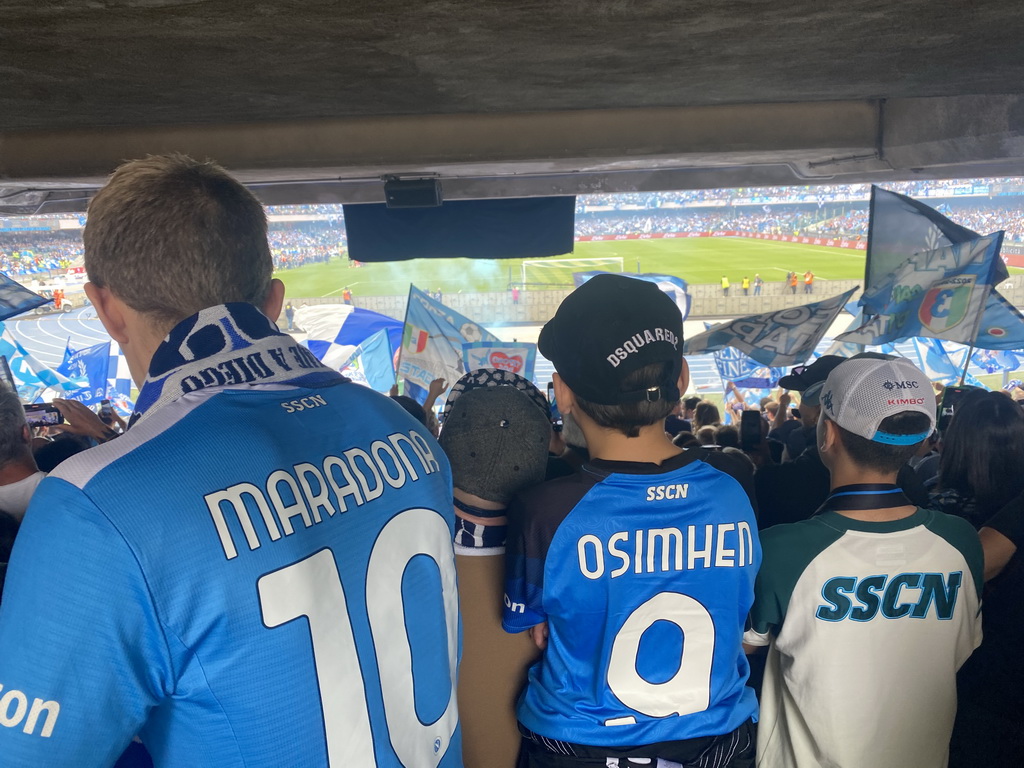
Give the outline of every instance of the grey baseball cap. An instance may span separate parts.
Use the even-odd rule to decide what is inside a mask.
[[[550,421],[545,413],[527,394],[512,386],[493,386],[466,390],[452,403],[445,419],[439,440],[451,464],[454,487],[493,502],[506,503],[519,491],[544,480],[551,429]]]

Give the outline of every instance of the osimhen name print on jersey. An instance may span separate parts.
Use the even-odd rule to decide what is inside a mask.
[[[546,483],[518,498],[510,510],[509,560],[503,624],[512,633],[548,621],[548,646],[532,669],[517,711],[520,721],[533,732],[559,741],[598,746],[633,746],[730,733],[757,713],[753,691],[745,686],[748,667],[739,644],[753,594],[753,582],[761,556],[750,502],[738,482],[701,459],[697,450],[670,459],[662,465],[594,460],[580,474]]]

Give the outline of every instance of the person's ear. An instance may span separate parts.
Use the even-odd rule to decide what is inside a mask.
[[[575,397],[573,392],[565,383],[557,372],[552,374],[552,379],[558,410],[563,414],[570,414],[574,412],[575,406]]]
[[[688,387],[690,379],[689,369],[687,360],[683,356],[681,369],[678,381],[678,388],[680,393],[680,397],[683,397]]]
[[[123,302],[111,293],[108,287],[102,287],[87,281],[84,285],[84,290],[89,300],[96,310],[97,315],[110,337],[121,345],[128,340],[125,306]]]
[[[835,449],[840,440],[838,427],[833,421],[820,416],[820,422],[823,428],[819,430],[818,436],[820,441],[819,446],[819,451],[823,453],[836,450]]]
[[[285,294],[285,287],[283,283],[280,279],[274,278],[271,282],[270,290],[263,304],[262,311],[272,322],[276,323],[281,315]]]

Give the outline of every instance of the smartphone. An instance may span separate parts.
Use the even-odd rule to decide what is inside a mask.
[[[760,412],[753,410],[744,410],[741,415],[740,430],[740,439],[741,449],[745,451],[750,451],[755,450],[760,447],[762,436],[762,428],[763,420]]]
[[[103,416],[109,417],[113,418],[113,410],[109,399],[101,399],[99,414]]]
[[[976,387],[968,386],[947,386],[944,390],[939,409],[937,428],[941,433],[947,428],[959,402],[966,394],[976,389]]]
[[[64,418],[62,414],[55,405],[48,403],[24,405],[27,424],[31,427],[50,426],[64,423]]]
[[[547,386],[547,395],[551,410],[551,422],[555,431],[560,431],[563,426],[563,419],[558,407],[553,382],[549,382]]]

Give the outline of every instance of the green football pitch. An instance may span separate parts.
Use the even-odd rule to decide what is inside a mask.
[[[737,288],[742,277],[760,273],[765,282],[782,281],[789,270],[802,274],[809,269],[820,279],[860,279],[864,270],[864,253],[860,251],[738,238],[693,238],[688,239],[579,242],[573,253],[551,259],[622,258],[624,271],[667,274],[680,277],[690,283],[718,283],[724,273]],[[327,263],[310,265],[275,273],[287,285],[287,295],[294,298],[337,296],[348,286],[356,296],[401,295],[407,293],[410,282],[421,289],[443,293],[503,291],[522,280],[521,260],[428,259],[350,266],[347,260],[335,259]],[[562,277],[571,286],[571,269],[565,269]]]

